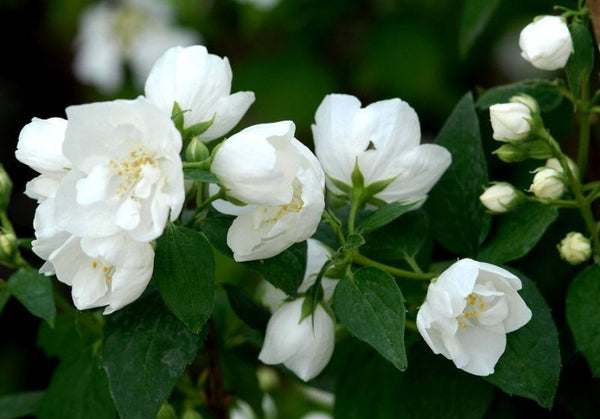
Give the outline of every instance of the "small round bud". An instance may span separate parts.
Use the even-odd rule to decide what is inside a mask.
[[[520,34],[519,45],[522,51],[520,55],[538,69],[551,71],[563,68],[566,64],[573,50],[573,46],[572,39],[567,24],[561,17],[555,16],[544,16],[537,19],[525,27]]]
[[[0,260],[8,263],[12,265],[14,261],[17,254],[17,248],[18,248],[15,235],[12,233],[2,233],[0,236]]]
[[[7,208],[10,200],[10,196],[12,191],[12,183],[10,178],[2,165],[0,163],[0,212],[4,212]]]
[[[539,106],[536,100],[532,96],[525,94],[520,94],[510,98],[509,101],[511,103],[520,103],[528,107],[532,113],[539,113],[540,111]]]
[[[507,142],[519,142],[528,137],[531,131],[531,127],[529,122],[532,118],[531,109],[522,103],[509,103],[495,104],[489,108],[490,114],[490,118],[493,130],[493,138],[498,141]]]
[[[523,161],[527,159],[537,159],[544,160],[553,155],[549,145],[543,140],[536,139],[516,144],[504,144],[492,153],[497,155],[502,161],[510,163]]]
[[[551,158],[546,161],[545,166],[545,167],[554,169],[555,170],[560,173],[563,173],[563,168],[558,159],[554,158]],[[579,176],[579,171],[578,167],[572,159],[567,156],[566,157],[567,161],[570,169],[574,176],[577,177]]]
[[[200,162],[204,161],[208,159],[210,155],[209,151],[205,144],[196,137],[193,137],[186,149],[185,154],[185,160],[188,162]]]
[[[590,240],[582,235],[581,233],[575,232],[570,232],[557,246],[562,259],[574,265],[584,262],[590,258],[592,252]]]
[[[543,168],[534,175],[532,186],[531,184],[530,190],[537,198],[553,199],[557,199],[561,197],[565,191],[565,186],[561,174],[556,170],[549,168]]]
[[[499,182],[486,189],[484,193],[480,197],[481,202],[489,211],[496,213],[503,213],[513,209],[520,204],[522,196],[512,185],[503,182]]]
[[[189,409],[185,411],[182,417],[182,419],[203,419],[203,416],[199,413],[194,410],[190,409]]]

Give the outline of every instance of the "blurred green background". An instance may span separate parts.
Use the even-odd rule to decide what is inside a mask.
[[[519,57],[518,33],[535,15],[551,13],[554,2],[547,0],[500,0],[490,22],[467,54],[459,52],[460,25],[463,3],[455,0],[282,0],[269,11],[230,0],[173,0],[179,23],[198,32],[210,52],[229,58],[233,71],[233,91],[250,90],[256,93],[256,101],[239,126],[288,119],[296,122],[298,139],[310,145],[312,141],[310,129],[316,108],[327,93],[351,93],[366,103],[398,96],[414,107],[420,117],[424,141],[431,141],[459,98],[466,92],[531,77],[547,77]],[[64,108],[70,105],[115,98],[132,98],[141,93],[129,78],[121,91],[105,97],[92,87],[79,84],[72,73],[73,43],[81,11],[92,2],[84,0],[0,0],[0,33],[2,60],[0,67],[0,156],[15,185],[9,214],[20,237],[31,237],[34,202],[23,195],[25,182],[35,173],[15,160],[14,151],[20,129],[34,117],[64,116]],[[54,366],[34,345],[39,321],[31,316],[15,301],[10,301],[0,317],[0,395],[46,388]],[[529,185],[519,177],[531,168],[524,166],[508,177],[525,189]],[[489,127],[482,123],[486,150],[493,149]],[[490,157],[491,179],[500,177],[500,166]],[[569,138],[570,130],[557,124],[555,130]],[[576,2],[572,0],[560,3],[574,8]],[[567,105],[556,112],[572,112]],[[6,277],[6,272],[0,270],[0,277]]]

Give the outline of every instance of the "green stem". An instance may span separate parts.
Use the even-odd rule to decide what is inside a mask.
[[[203,162],[183,162],[182,165],[183,168],[194,168],[207,169],[207,165],[206,162],[202,161]]]
[[[413,270],[414,272],[422,274],[423,272],[413,255],[405,255],[404,260],[405,258],[405,260]]]
[[[425,273],[413,272],[381,263],[366,257],[366,256],[357,253],[352,256],[353,262],[364,266],[374,267],[391,274],[396,276],[408,279],[423,280],[429,280],[436,276],[432,273]]]
[[[583,79],[581,89],[581,96],[579,114],[579,145],[578,154],[579,178],[584,181],[587,168],[588,157],[590,136],[589,105],[589,80],[585,78]]]
[[[362,196],[362,191],[358,191],[354,188],[351,194],[351,206],[348,219],[348,235],[353,234],[355,230],[355,222],[357,213],[359,209],[363,203]]]
[[[572,171],[569,165],[566,157],[562,151],[560,146],[545,128],[540,134],[543,139],[547,141],[551,148],[554,155],[559,161],[567,178],[581,213],[582,217],[591,236],[594,249],[594,255],[600,256],[600,239],[598,233],[597,225],[591,209],[591,204],[583,194],[582,186],[579,180]]]
[[[9,219],[6,212],[2,211],[1,213],[0,211],[0,223],[5,232],[14,234],[14,230],[12,224]]]

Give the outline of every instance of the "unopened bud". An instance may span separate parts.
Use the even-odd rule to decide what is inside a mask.
[[[14,261],[17,254],[17,248],[18,248],[15,235],[12,233],[2,233],[0,236],[0,260],[7,263],[12,265]]]
[[[554,158],[551,158],[546,161],[545,167],[554,169],[555,170],[560,173],[563,173],[563,168],[558,159]],[[578,178],[579,174],[578,166],[575,163],[572,159],[567,156],[565,156],[566,159],[569,167],[571,171],[576,178]]]
[[[523,93],[512,97],[509,100],[510,103],[520,103],[528,107],[532,114],[539,113],[540,109],[538,104],[536,100],[531,96]]]
[[[188,162],[200,162],[204,161],[208,159],[210,155],[209,151],[205,144],[197,138],[192,138],[192,139],[186,149],[185,154],[185,160]]]
[[[203,416],[195,410],[189,409],[185,411],[182,417],[182,419],[203,419]]]
[[[549,168],[543,168],[534,175],[532,186],[530,186],[530,190],[537,198],[553,199],[557,199],[561,197],[565,191],[565,185],[561,174],[556,170]]]
[[[522,51],[520,55],[538,69],[551,71],[563,68],[566,64],[573,51],[573,44],[570,32],[565,20],[561,17],[557,16],[544,16],[536,19],[522,30],[520,34],[519,45]]]
[[[575,232],[571,232],[557,245],[561,258],[571,264],[576,265],[586,261],[590,258],[592,252],[590,240],[582,235],[581,233]]]
[[[492,153],[496,154],[502,161],[509,163],[523,161],[527,159],[537,159],[544,160],[550,158],[552,155],[552,151],[549,145],[545,141],[538,139],[517,144],[504,144]]]
[[[491,124],[493,129],[493,138],[498,141],[515,143],[513,142],[519,142],[528,137],[531,131],[531,127],[529,122],[532,118],[531,109],[522,103],[516,102],[514,103],[509,103],[495,104],[489,108]]]
[[[7,208],[10,200],[10,196],[12,191],[12,183],[10,178],[2,165],[0,163],[0,212],[4,212]]]
[[[484,193],[480,196],[480,200],[487,209],[495,213],[503,213],[515,208],[522,202],[523,195],[511,185],[503,182],[499,182],[486,189]]]

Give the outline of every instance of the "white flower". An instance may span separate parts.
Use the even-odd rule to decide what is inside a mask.
[[[317,109],[315,117],[316,123],[312,127],[316,154],[327,176],[352,186],[351,175],[357,161],[367,187],[374,182],[395,179],[382,191],[374,196],[388,203],[398,201],[409,203],[422,203],[426,198],[429,191],[451,163],[451,154],[445,149],[437,145],[429,144],[420,145],[420,126],[418,116],[408,104],[399,99],[394,99],[377,102],[361,109],[361,102],[353,96],[340,94],[332,94],[325,97]],[[328,178],[327,187],[337,193],[342,193]]]
[[[518,205],[520,201],[520,197],[518,191],[510,184],[503,182],[498,182],[487,188],[480,197],[480,200],[487,209],[495,213],[504,213]]]
[[[305,293],[315,282],[318,274],[325,263],[331,256],[330,250],[322,243],[315,239],[309,238],[307,241],[307,264],[303,280],[298,289],[298,293]],[[273,312],[283,303],[287,297],[285,293],[272,285],[266,281],[262,282],[264,289],[262,295],[262,302]],[[321,281],[321,285],[323,290],[323,301],[330,301],[339,281],[338,279],[332,279],[324,276]]]
[[[560,16],[543,16],[526,26],[520,34],[519,45],[522,51],[521,56],[537,68],[543,70],[556,70],[565,66],[573,50],[573,45],[570,33],[566,23]]]
[[[493,138],[498,141],[509,142],[517,142],[529,136],[532,129],[527,120],[532,118],[531,112],[530,108],[522,103],[517,102],[511,103],[495,104],[489,108],[491,122],[493,130]]]
[[[315,312],[301,321],[303,299],[298,299],[284,304],[273,314],[267,326],[265,340],[258,359],[267,364],[277,364],[282,363],[304,381],[308,381],[318,375],[326,366],[332,355],[335,341],[333,320],[321,305],[317,305]]]
[[[42,273],[50,274],[55,273],[59,280],[72,287],[72,296],[75,306],[81,310],[90,308],[107,306],[103,314],[109,314],[136,300],[143,292],[151,278],[153,270],[154,251],[150,243],[143,243],[131,239],[125,234],[119,234],[101,239],[70,237],[59,247],[50,254],[46,263],[41,269]]]
[[[20,133],[15,155],[18,160],[35,170],[41,175],[27,183],[25,194],[31,198],[41,201],[49,197],[53,197],[60,181],[71,167],[70,161],[63,155],[62,150],[67,125],[67,121],[61,118],[51,118],[46,120],[33,118],[31,122],[23,127]]]
[[[212,125],[198,137],[204,141],[208,141],[221,137],[230,131],[241,119],[255,99],[253,92],[239,92],[231,94],[232,71],[228,59],[209,54],[204,46],[192,46],[187,48],[175,47],[170,49],[161,56],[152,69],[145,86],[146,97],[170,116],[176,101],[184,114],[184,127],[187,128],[196,124],[213,120]]]
[[[561,174],[557,171],[551,168],[543,168],[537,172],[533,178],[533,182],[530,187],[532,193],[539,198],[553,199],[557,199],[561,197],[565,191],[565,185]]]
[[[570,232],[560,243],[558,246],[559,253],[562,259],[574,265],[584,262],[589,259],[592,253],[591,244],[589,239],[585,237],[580,233],[576,232]]]
[[[294,138],[295,125],[290,121],[257,125],[245,129],[224,141],[214,156],[211,169],[219,178],[229,196],[248,205],[237,206],[221,201],[213,203],[214,207],[221,212],[237,216],[228,232],[227,239],[228,246],[233,250],[235,261],[257,260],[275,256],[293,244],[304,240],[313,235],[319,223],[324,206],[324,175],[318,161],[308,148]]]
[[[169,117],[141,96],[135,100],[120,100],[69,107],[66,111],[69,121],[63,146],[64,154],[72,164],[72,168],[63,178],[56,193],[56,215],[61,228],[79,237],[106,237],[125,231],[137,241],[150,241],[160,236],[170,215],[171,220],[177,219],[184,201],[184,187],[180,155],[181,137]]]
[[[238,3],[243,4],[250,4],[260,11],[267,11],[272,9],[279,4],[280,0],[236,0]]]
[[[93,85],[105,93],[113,92],[121,86],[125,78],[124,63],[130,64],[137,84],[142,86],[153,64],[168,48],[178,45],[191,45],[198,42],[198,36],[192,31],[175,27],[173,10],[167,2],[152,0],[124,0],[119,2],[100,2],[92,5],[85,9],[81,16],[78,33],[74,44],[76,52],[74,62],[74,71],[77,78],[84,83]]]
[[[468,259],[462,259],[451,266],[429,285],[426,299],[417,314],[417,326],[420,333],[434,353],[443,355],[454,362],[457,367],[475,375],[485,376],[493,373],[496,364],[506,347],[506,334],[522,327],[531,319],[532,313],[517,292],[522,286],[518,277],[503,269],[493,265]]]

